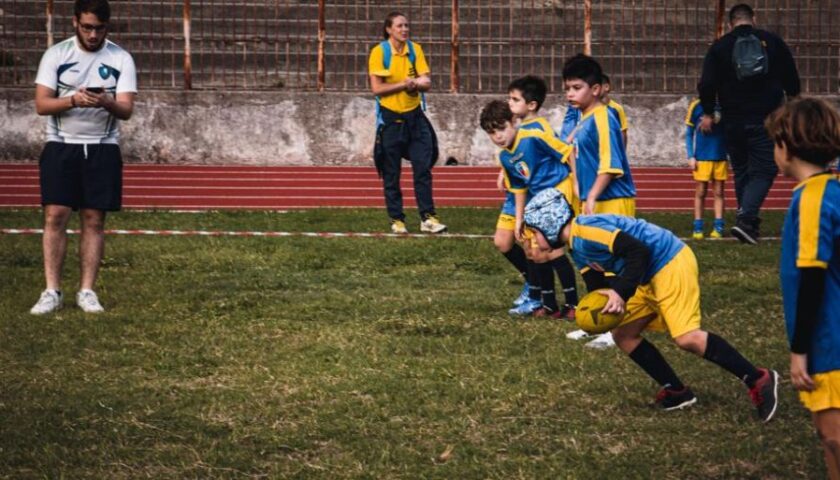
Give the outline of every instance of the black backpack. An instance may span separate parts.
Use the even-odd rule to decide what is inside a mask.
[[[751,33],[750,34],[737,37],[734,46],[732,56],[732,60],[737,79],[742,80],[756,76],[768,74],[769,66],[769,60],[764,42],[759,39],[755,34]]]

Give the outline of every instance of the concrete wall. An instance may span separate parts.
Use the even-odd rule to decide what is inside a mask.
[[[370,96],[338,93],[206,92],[146,91],[139,96],[133,118],[122,125],[123,154],[127,162],[176,164],[309,165],[372,165],[371,153],[374,136],[374,101]],[[615,96],[625,106],[630,124],[628,153],[632,165],[679,165],[684,161],[684,117],[690,99],[686,96],[670,95]],[[450,156],[467,165],[492,165],[495,149],[478,125],[478,114],[484,103],[498,96],[431,93],[428,97],[430,117],[439,136],[442,162]],[[44,119],[34,114],[33,89],[0,89],[0,161],[36,161],[44,141]],[[561,96],[552,95],[543,108],[543,115],[559,129],[565,109]]]

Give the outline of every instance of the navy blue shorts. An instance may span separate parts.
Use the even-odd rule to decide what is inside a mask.
[[[116,211],[121,209],[122,185],[122,160],[119,146],[115,144],[67,144],[59,142],[47,142],[39,160],[40,174],[41,200],[42,205],[60,205],[70,207],[74,210],[83,209],[92,209],[104,211]]]

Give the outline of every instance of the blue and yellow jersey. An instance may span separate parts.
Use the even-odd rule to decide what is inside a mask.
[[[427,63],[422,47],[417,43],[413,43],[415,56],[415,63],[410,62],[408,44],[406,43],[402,50],[398,52],[392,48],[392,53],[389,68],[385,69],[384,54],[381,44],[377,44],[371,51],[369,59],[369,74],[384,78],[386,83],[396,83],[401,82],[410,77],[415,78],[430,73],[430,69]],[[412,94],[402,91],[379,98],[381,106],[397,113],[403,113],[411,111],[421,106],[421,97],[418,93]]]
[[[577,108],[571,105],[568,105],[558,137],[563,141],[566,142],[570,134],[572,133],[579,122],[581,117],[581,111]]]
[[[695,99],[690,103],[685,120],[686,128],[686,146],[687,158],[694,158],[699,161],[722,161],[726,160],[727,156],[724,144],[723,134],[721,126],[717,123],[713,124],[712,132],[708,134],[704,133],[697,128],[704,113],[702,106],[699,99]]]
[[[543,117],[536,117],[531,119],[522,121],[519,127],[521,129],[532,130],[536,130],[547,133],[547,134],[554,135],[554,131],[547,120]]]
[[[786,326],[789,340],[793,339],[801,277],[800,269],[813,267],[827,269],[824,294],[809,356],[809,373],[821,373],[840,369],[840,181],[832,174],[826,173],[814,176],[802,182],[795,188],[783,227],[780,272]]]
[[[620,231],[635,238],[649,248],[651,254],[649,263],[640,284],[646,284],[686,246],[672,232],[643,220],[619,215],[597,214],[595,215],[581,215],[572,220],[568,246],[576,265],[583,270],[590,268],[618,275],[622,275],[625,265],[624,259],[613,254],[613,242]]]
[[[604,105],[599,105],[593,110],[582,116],[574,141],[577,148],[576,171],[581,201],[585,201],[588,193],[595,181],[597,175],[607,173],[616,175],[597,200],[601,201],[619,198],[635,198],[636,192],[622,138],[618,117],[614,114]]]
[[[571,171],[566,158],[572,150],[569,145],[557,139],[552,132],[546,132],[539,128],[528,129],[519,128],[512,147],[508,149],[502,149],[498,155],[498,161],[504,170],[506,187],[509,192],[517,193],[526,192],[531,196],[546,188],[553,188],[568,177]]]
[[[614,100],[610,99],[607,105],[608,109],[616,115],[618,119],[621,132],[622,131],[627,131],[629,127],[625,111],[623,106]]]

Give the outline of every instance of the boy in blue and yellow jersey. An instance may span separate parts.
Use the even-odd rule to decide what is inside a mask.
[[[774,160],[782,173],[801,182],[795,188],[783,228],[780,272],[785,319],[791,352],[790,363],[791,381],[805,407],[810,410],[824,448],[825,461],[830,478],[840,478],[840,365],[840,180],[829,171],[829,166],[840,154],[840,113],[822,100],[803,98],[788,102],[767,119],[766,128],[775,145]]]
[[[696,402],[694,393],[683,384],[656,347],[640,335],[647,329],[668,331],[679,347],[714,363],[735,375],[747,385],[760,419],[765,422],[770,420],[776,411],[778,375],[776,371],[757,368],[721,337],[701,329],[700,297],[698,267],[693,251],[670,232],[643,220],[625,216],[605,214],[585,215],[576,218],[566,199],[559,192],[548,190],[537,195],[527,204],[525,220],[541,250],[548,252],[566,246],[582,272],[589,292],[600,288],[608,300],[601,312],[624,314],[621,324],[610,332],[621,349],[662,387],[655,404],[666,410],[684,408]],[[615,275],[606,283],[607,272]]]
[[[724,221],[724,184],[728,177],[726,155],[721,127],[715,122],[711,132],[705,133],[697,128],[704,114],[700,100],[696,99],[690,103],[685,120],[686,128],[686,150],[689,166],[693,172],[693,178],[697,182],[694,201],[694,213],[693,238],[701,240],[704,236],[703,210],[709,184],[711,183],[714,194],[714,211],[715,219],[710,238],[719,238],[723,237]]]
[[[532,270],[541,290],[543,309],[533,312],[539,317],[549,312],[553,312],[552,316],[559,318],[573,319],[578,299],[574,268],[566,255],[560,255],[555,258],[549,258],[546,262],[533,264]],[[529,130],[537,130],[548,135],[556,135],[546,119],[537,115],[547,96],[547,86],[544,80],[538,77],[529,75],[512,81],[508,87],[508,104],[515,118],[520,120],[519,128]],[[506,201],[497,224],[496,247],[514,245],[514,195],[508,191]],[[556,301],[554,294],[554,282],[552,267],[556,270],[564,292],[565,304],[559,310],[554,308]],[[504,168],[500,172],[499,182],[504,188]],[[574,186],[574,170],[567,179],[570,185]],[[528,311],[529,306],[518,307]],[[527,297],[534,298],[532,293]]]
[[[631,176],[620,126],[619,119],[600,101],[602,76],[601,66],[592,58],[581,54],[569,59],[564,66],[563,76],[569,102],[575,107],[581,110],[582,116],[573,139],[576,149],[576,172],[580,198],[583,203],[582,213],[586,214],[597,213],[610,213],[629,216],[635,216],[635,202],[636,190]]]
[[[537,265],[540,290],[552,289],[542,295],[541,310],[533,309],[534,302],[527,302],[520,305],[521,311],[515,308],[509,313],[522,314],[549,315],[556,318],[573,318],[570,308],[558,309],[553,290],[553,275],[550,264],[561,258],[568,262],[560,251],[547,255],[533,256],[529,243],[524,242],[522,236],[524,204],[534,194],[544,189],[561,189],[568,194],[572,195],[571,169],[566,160],[571,150],[570,146],[557,139],[552,133],[539,128],[518,128],[519,120],[515,118],[508,103],[496,100],[487,104],[481,112],[480,123],[491,139],[501,150],[498,155],[498,160],[503,169],[505,188],[513,195],[513,203],[509,197],[503,208],[497,226],[496,234],[497,246],[505,242],[519,241],[527,255],[537,264],[548,264],[547,268]]]
[[[629,126],[624,108],[621,104],[617,102],[610,97],[611,87],[609,76],[602,72],[602,93],[600,97],[601,102],[617,117],[622,134],[622,139],[624,144],[625,152],[628,145],[628,132]]]
[[[624,108],[621,104],[610,98],[611,86],[608,75],[602,73],[602,92],[600,98],[600,102],[607,106],[609,111],[617,117],[622,134],[625,151],[628,145],[628,130],[629,126]],[[559,134],[559,138],[568,143],[572,143],[574,139],[575,128],[579,124],[582,115],[580,109],[570,104],[567,108]]]

